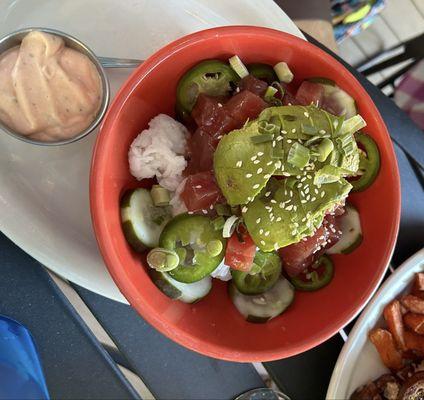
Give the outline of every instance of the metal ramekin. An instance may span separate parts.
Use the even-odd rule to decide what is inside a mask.
[[[102,101],[96,117],[90,125],[85,130],[66,140],[52,141],[48,142],[46,141],[34,140],[15,131],[0,121],[0,128],[11,136],[28,143],[45,146],[54,146],[68,144],[80,140],[94,130],[100,123],[108,107],[110,96],[109,82],[104,69],[99,60],[92,50],[79,40],[72,36],[57,30],[47,28],[31,27],[15,31],[0,39],[0,54],[13,47],[20,45],[25,35],[32,31],[41,31],[61,37],[64,41],[65,45],[78,51],[87,56],[93,63],[96,67],[101,80],[102,94]]]

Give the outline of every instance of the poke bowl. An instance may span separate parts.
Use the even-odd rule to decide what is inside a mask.
[[[398,229],[400,210],[399,176],[394,152],[384,123],[368,94],[348,71],[331,56],[308,42],[278,31],[257,27],[237,26],[210,29],[192,34],[171,43],[154,54],[131,75],[116,96],[103,122],[93,155],[90,185],[90,197],[93,225],[102,256],[117,286],[140,315],[162,333],[187,348],[212,357],[241,362],[266,361],[292,356],[316,346],[333,335],[359,313],[380,283],[393,251]]]

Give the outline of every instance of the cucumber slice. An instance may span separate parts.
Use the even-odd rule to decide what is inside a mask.
[[[149,268],[148,272],[154,284],[167,296],[172,299],[181,301],[187,303],[193,303],[198,301],[205,297],[210,291],[212,287],[212,278],[208,276],[197,282],[187,284],[175,280],[168,274],[164,272],[160,272]]]
[[[121,220],[122,228],[126,239],[135,251],[141,252],[149,248],[157,247],[159,243],[159,237],[165,225],[171,218],[171,214],[168,207],[155,207],[153,203],[149,190],[141,188],[130,190],[125,193],[121,201]]]
[[[347,93],[335,84],[333,80],[327,78],[321,77],[314,77],[307,80],[321,85],[324,89],[323,108],[327,111],[331,113],[339,116],[344,115],[346,119],[354,116],[358,113],[355,100]]]
[[[280,277],[275,285],[267,291],[259,295],[244,295],[231,283],[229,286],[229,292],[231,300],[237,309],[248,322],[257,323],[264,323],[284,312],[292,302],[294,298],[294,288],[288,280],[282,277]]]
[[[326,251],[327,254],[348,254],[355,250],[361,243],[363,238],[361,226],[359,213],[352,205],[348,204],[345,209],[345,214],[341,218],[340,226],[342,233],[340,240],[333,246]]]

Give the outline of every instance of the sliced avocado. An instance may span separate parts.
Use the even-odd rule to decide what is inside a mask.
[[[313,176],[309,175],[301,182],[291,178],[278,181],[274,179],[250,205],[244,215],[244,221],[249,232],[256,245],[263,251],[268,252],[298,242],[303,238],[310,235],[320,226],[327,211],[338,204],[343,203],[352,187],[343,177],[338,181],[318,186],[313,184]]]
[[[266,184],[279,164],[279,159],[272,159],[272,142],[258,143],[253,143],[251,137],[260,135],[258,128],[258,120],[241,129],[235,130],[222,138],[214,154],[214,169],[217,182],[227,201],[231,206],[245,204],[254,199],[256,196]]]

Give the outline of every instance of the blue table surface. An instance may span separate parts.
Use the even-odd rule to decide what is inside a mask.
[[[38,346],[52,398],[75,399],[115,399],[138,398],[136,393],[120,372],[112,358],[90,332],[72,307],[38,262],[27,255],[4,236],[0,234],[0,313],[7,315],[23,323],[31,330]],[[230,399],[251,388],[263,386],[262,380],[250,364],[238,364],[211,359],[192,352],[168,340],[142,320],[129,306],[117,303],[76,286],[76,290],[112,338],[121,352],[112,355],[140,376],[154,395],[161,399]],[[377,105],[395,142],[395,148],[401,176],[402,194],[402,209],[399,236],[393,259],[395,266],[424,246],[424,174],[422,168],[424,149],[424,135],[395,104],[366,80],[350,68],[362,83]],[[330,376],[343,342],[340,336],[336,335],[327,342],[303,354],[287,359],[264,364],[267,370],[284,391],[294,399],[309,399],[324,398]]]

